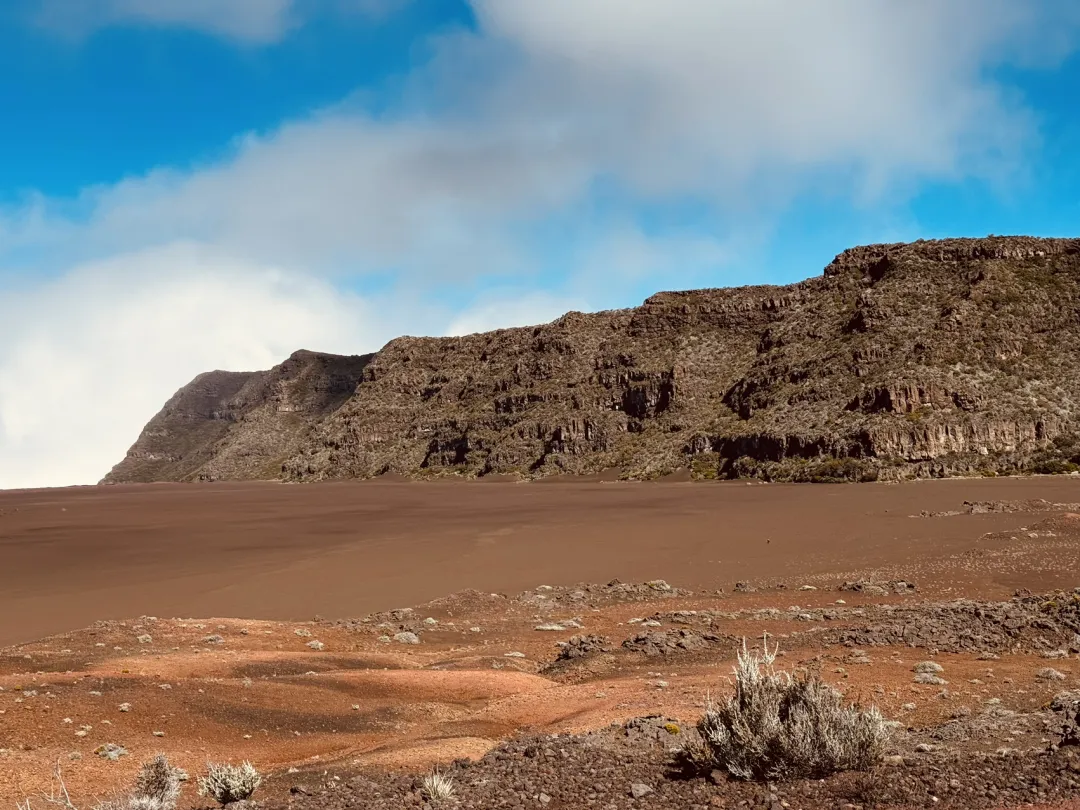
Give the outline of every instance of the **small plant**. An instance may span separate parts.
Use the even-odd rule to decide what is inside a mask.
[[[185,772],[171,765],[165,756],[160,754],[151,761],[144,763],[136,779],[134,788],[130,793],[95,804],[92,810],[175,810],[181,790],[181,784],[188,776]],[[52,792],[39,796],[44,803],[70,810],[79,810],[70,797],[58,762],[54,772],[54,787]],[[34,810],[28,797],[22,802],[16,802],[16,810]]]
[[[187,773],[171,765],[165,755],[159,754],[151,760],[143,764],[135,782],[133,797],[146,803],[145,807],[163,810],[174,810],[181,791],[182,782],[187,778]],[[137,810],[134,806],[130,810]]]
[[[421,791],[424,798],[433,803],[438,803],[451,799],[454,793],[454,785],[452,777],[447,776],[436,769],[423,777],[421,781]]]
[[[56,806],[70,810],[79,810],[72,802],[65,783],[60,763],[58,760],[53,775],[54,787],[50,793],[41,793],[39,797],[47,804]],[[16,801],[16,810],[33,810],[30,798],[26,797],[22,802]]]
[[[735,669],[735,693],[724,705],[709,706],[697,726],[702,741],[683,753],[697,767],[719,768],[739,780],[763,780],[793,778],[820,778],[844,770],[864,770],[881,759],[890,728],[876,707],[865,711],[844,703],[842,694],[815,675],[805,674],[797,678],[773,669],[777,649],[769,650],[767,635],[761,653],[748,651],[744,640]]]
[[[233,802],[247,800],[261,784],[262,777],[250,762],[244,761],[238,766],[216,763],[207,763],[208,775],[198,778],[198,790],[200,795],[210,797],[223,806]]]
[[[886,805],[892,806],[897,805],[908,806],[904,799],[904,785],[889,779],[878,772],[854,772],[840,777],[833,785],[834,795],[844,803],[869,808],[874,808]]]

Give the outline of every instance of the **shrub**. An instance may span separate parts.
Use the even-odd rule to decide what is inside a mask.
[[[1032,471],[1038,474],[1053,475],[1069,474],[1080,471],[1080,465],[1073,462],[1060,459],[1050,459],[1037,462],[1032,466]]]
[[[136,779],[133,797],[145,801],[148,809],[174,810],[181,791],[181,785],[188,775],[181,770],[171,765],[165,755],[159,753],[155,758],[143,764]]]
[[[793,481],[803,483],[823,483],[868,482],[876,481],[878,477],[878,472],[875,466],[870,462],[853,458],[846,457],[842,458],[829,458],[808,463],[801,469],[796,470],[792,477]]]
[[[97,803],[92,810],[175,810],[181,790],[181,784],[188,776],[180,769],[172,766],[164,755],[160,754],[153,759],[143,764],[131,792],[122,796]],[[42,794],[41,798],[46,804],[59,806],[68,810],[77,810],[68,793],[59,764],[54,773],[55,786],[51,794]],[[33,810],[30,799],[16,803],[17,810]]]
[[[198,778],[199,794],[213,799],[223,806],[230,803],[247,799],[251,796],[261,783],[262,777],[250,762],[245,761],[238,766],[228,764],[208,763],[208,775]]]
[[[763,653],[748,651],[744,640],[735,669],[735,694],[720,706],[709,706],[697,727],[702,741],[687,754],[699,767],[718,768],[740,780],[764,780],[790,778],[821,778],[838,771],[867,769],[881,758],[888,735],[888,724],[875,707],[865,711],[845,703],[842,695],[815,675],[804,674],[797,678],[773,669],[777,649],[769,650],[766,635]]]
[[[691,457],[690,466],[691,477],[696,480],[716,480],[719,476],[719,461],[718,456],[714,453],[703,453]]]

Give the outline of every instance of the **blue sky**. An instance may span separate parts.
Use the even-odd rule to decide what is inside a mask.
[[[783,0],[125,0],[7,0],[0,11],[0,487],[89,483],[101,477],[170,394],[201,370],[269,367],[297,347],[363,353],[399,334],[446,334],[545,321],[566,310],[630,306],[661,289],[789,282],[817,274],[838,251],[855,244],[986,233],[1078,234],[1080,10],[1063,0],[828,0],[802,5]]]

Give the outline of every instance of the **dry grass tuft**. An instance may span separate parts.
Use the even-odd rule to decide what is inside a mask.
[[[421,781],[421,792],[425,799],[433,803],[438,803],[451,799],[454,793],[454,784],[452,778],[438,771],[434,770],[423,777]]]

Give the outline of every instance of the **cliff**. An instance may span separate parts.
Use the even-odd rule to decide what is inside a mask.
[[[124,459],[105,477],[102,483],[271,478],[279,476],[283,462],[297,452],[315,424],[341,406],[352,394],[371,356],[340,356],[300,350],[268,372],[233,372],[215,371],[202,374],[177,392],[147,425]]]
[[[634,309],[564,316],[549,324],[453,338],[398,338],[370,357],[351,358],[330,399],[317,393],[322,377],[288,371],[297,356],[269,372],[246,376],[202,375],[171,399],[108,480],[275,477],[301,481],[398,473],[406,476],[513,473],[528,477],[619,468],[630,477],[654,477],[688,466],[697,478],[756,476],[779,480],[842,480],[1017,471],[1068,471],[1080,458],[1077,411],[1080,400],[1080,240],[993,237],[859,247],[839,254],[820,276],[785,287],[754,287],[658,293]],[[298,417],[286,404],[311,400]]]

